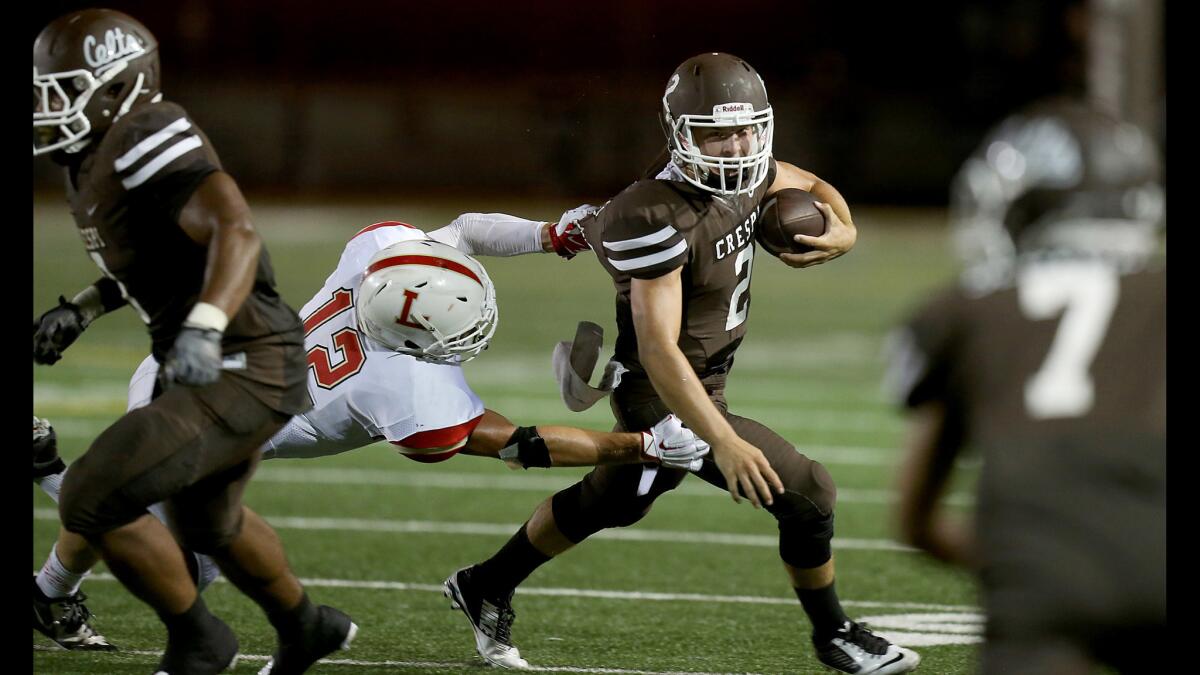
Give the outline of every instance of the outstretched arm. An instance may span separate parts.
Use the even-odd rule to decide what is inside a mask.
[[[543,245],[544,232],[549,223],[530,220],[502,213],[464,213],[444,227],[429,232],[429,237],[441,243],[452,246],[469,255],[512,256],[546,251]]]
[[[642,456],[643,434],[639,432],[621,433],[607,433],[562,426],[537,425],[536,430],[547,446],[550,466],[556,467],[653,462],[653,458]],[[518,428],[502,415],[491,410],[486,411],[461,453],[498,458]]]
[[[666,417],[648,431],[626,432],[600,432],[564,426],[540,425],[533,427],[517,427],[502,415],[486,409],[483,417],[475,428],[461,452],[466,454],[504,459],[513,468],[585,466],[612,464],[652,463],[693,470],[700,468],[702,456],[708,452],[708,445],[687,429],[673,416]]]
[[[585,205],[568,211],[556,222],[535,221],[500,213],[467,213],[459,216],[449,224],[429,233],[429,238],[454,247],[470,255],[483,255],[504,257],[542,252],[554,252],[565,258],[570,258],[580,251],[589,249],[578,226],[579,220],[595,211],[595,207]]]

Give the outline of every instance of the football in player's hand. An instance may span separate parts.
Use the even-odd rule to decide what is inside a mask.
[[[824,214],[815,206],[816,198],[811,194],[803,190],[788,187],[777,192],[764,202],[761,218],[756,229],[756,237],[761,246],[773,255],[778,256],[783,253],[802,253],[814,250],[813,248],[795,241],[792,236],[798,234],[817,236],[825,234],[827,225]]]

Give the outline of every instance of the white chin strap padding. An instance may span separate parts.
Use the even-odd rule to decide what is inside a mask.
[[[113,119],[114,122],[129,111],[133,104],[143,91],[142,86],[145,79],[144,73],[139,73],[131,92],[123,102]]]

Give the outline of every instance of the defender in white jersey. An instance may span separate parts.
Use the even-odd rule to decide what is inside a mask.
[[[484,268],[470,254],[504,256],[553,251],[568,259],[588,247],[578,232],[578,220],[595,209],[582,207],[567,212],[557,223],[536,222],[501,214],[463,214],[449,225],[429,233],[397,221],[380,222],[360,230],[347,244],[335,271],[302,310],[308,365],[308,390],[315,406],[307,414],[296,416],[261,448],[265,457],[308,458],[336,454],[386,440],[407,457],[426,462],[445,460],[457,453],[503,458],[515,468],[651,462],[682,469],[697,469],[709,447],[671,415],[646,432],[606,433],[556,426],[516,427],[500,414],[487,409],[465,381],[460,364],[485,350],[497,322],[494,290]],[[158,363],[150,356],[138,367],[130,381],[128,408],[132,410],[150,402],[157,381]],[[202,587],[216,578],[217,568],[203,556],[195,555],[196,574]],[[62,530],[58,550],[75,550],[70,534]],[[39,484],[54,498],[58,481],[47,480]],[[74,593],[86,573],[69,575]],[[449,291],[456,304],[435,303]],[[369,317],[385,315],[387,328]],[[507,659],[520,661],[515,647]],[[56,560],[47,560],[47,567],[57,569]],[[239,364],[230,360],[224,367],[237,368]]]
[[[402,455],[424,463],[442,461],[459,452],[497,457],[518,428],[498,413],[488,410],[467,384],[460,365],[485,349],[497,322],[494,289],[482,265],[465,252],[511,256],[543,250],[543,232],[560,224],[535,222],[501,214],[460,215],[452,224],[429,233],[399,221],[379,222],[361,230],[349,241],[333,274],[301,310],[309,368],[308,389],[314,408],[294,418],[262,447],[266,458],[309,458],[337,454],[385,440],[397,446]],[[558,442],[548,443],[546,455],[532,460],[524,466],[567,466],[664,461],[671,465],[695,465],[707,447],[671,417],[640,436],[589,432],[561,427],[539,427]],[[150,356],[137,369],[130,383],[129,406],[132,410],[150,400],[159,366]],[[456,304],[459,316],[432,316],[445,311],[431,287],[454,284],[459,278],[465,282],[454,292],[464,294]],[[421,322],[459,322],[466,326],[458,346],[433,344],[437,325],[423,326]],[[375,329],[359,312],[364,305],[378,304],[392,331]],[[399,282],[395,275],[404,273],[406,286],[378,290],[379,285]],[[657,435],[666,441],[666,457],[653,441]],[[359,294],[373,291],[376,295],[365,300]]]

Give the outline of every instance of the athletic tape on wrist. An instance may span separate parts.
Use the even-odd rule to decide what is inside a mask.
[[[224,332],[229,320],[226,314],[219,308],[211,304],[199,301],[192,309],[185,321],[186,325]]]
[[[642,431],[642,444],[641,453],[642,459],[651,461],[657,463],[661,462],[661,458],[651,452],[654,448],[654,439],[652,433],[646,431]]]

